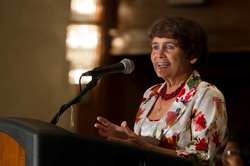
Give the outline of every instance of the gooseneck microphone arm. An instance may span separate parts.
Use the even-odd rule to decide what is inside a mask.
[[[85,95],[88,91],[93,89],[97,84],[99,80],[102,77],[95,77],[91,79],[93,80],[89,82],[84,89],[80,90],[80,94],[76,97],[66,104],[62,105],[59,111],[53,118],[50,123],[56,125],[60,117],[68,108],[74,104],[79,103],[83,95]]]
[[[68,103],[64,105],[62,105],[59,111],[53,118],[50,123],[55,124],[57,123],[62,113],[64,113],[68,108],[74,104],[78,103],[81,99],[83,95],[87,93],[88,91],[93,89],[97,84],[100,78],[104,75],[114,73],[120,73],[129,74],[134,70],[135,66],[132,60],[128,59],[123,59],[122,61],[116,64],[110,65],[110,66],[94,68],[93,70],[89,71],[86,72],[82,74],[79,80],[80,94]],[[92,76],[92,81],[89,82],[83,90],[81,87],[81,78],[84,76]]]

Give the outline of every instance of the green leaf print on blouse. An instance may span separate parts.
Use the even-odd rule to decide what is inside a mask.
[[[157,128],[156,128],[153,133],[153,138],[156,138]]]
[[[188,84],[189,89],[193,89],[195,86],[201,82],[200,76],[192,75],[191,76],[187,82],[187,86]]]

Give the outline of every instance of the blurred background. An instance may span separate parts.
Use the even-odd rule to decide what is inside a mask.
[[[250,1],[246,0],[144,0],[47,0],[40,1],[36,0],[26,0],[18,1],[10,0],[6,1],[0,0],[0,117],[21,117],[41,120],[49,123],[62,105],[67,103],[79,94],[78,79],[80,73],[101,66],[105,66],[117,63],[126,58],[133,60],[135,64],[135,69],[130,75],[120,74],[111,74],[103,76],[94,89],[87,93],[79,103],[74,105],[75,133],[98,137],[97,131],[93,126],[96,121],[96,117],[100,115],[117,124],[127,119],[129,127],[133,128],[135,117],[144,92],[147,88],[164,81],[156,76],[150,61],[150,45],[147,35],[147,29],[156,18],[167,15],[176,15],[191,19],[199,23],[207,33],[210,56],[207,66],[199,70],[203,80],[211,83],[218,87],[225,96],[227,107],[229,125],[244,125],[248,127],[248,122],[250,111],[247,104],[249,99],[250,66],[248,62],[250,57],[250,22],[249,11]],[[66,110],[56,125],[69,130],[70,124],[70,110]]]

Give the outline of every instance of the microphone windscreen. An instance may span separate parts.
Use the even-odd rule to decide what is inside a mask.
[[[124,59],[120,62],[124,64],[124,68],[123,73],[126,74],[130,74],[132,71],[133,73],[133,71],[135,67],[135,65],[133,61],[129,59]]]

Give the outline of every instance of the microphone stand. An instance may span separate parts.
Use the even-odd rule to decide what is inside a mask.
[[[85,95],[88,91],[93,89],[97,84],[99,80],[102,77],[93,77],[92,79],[86,86],[83,90],[81,88],[80,90],[80,94],[69,102],[69,103],[62,105],[59,111],[53,118],[50,123],[56,125],[56,124],[58,121],[60,117],[70,106],[79,102],[80,102],[81,99],[83,95]]]

